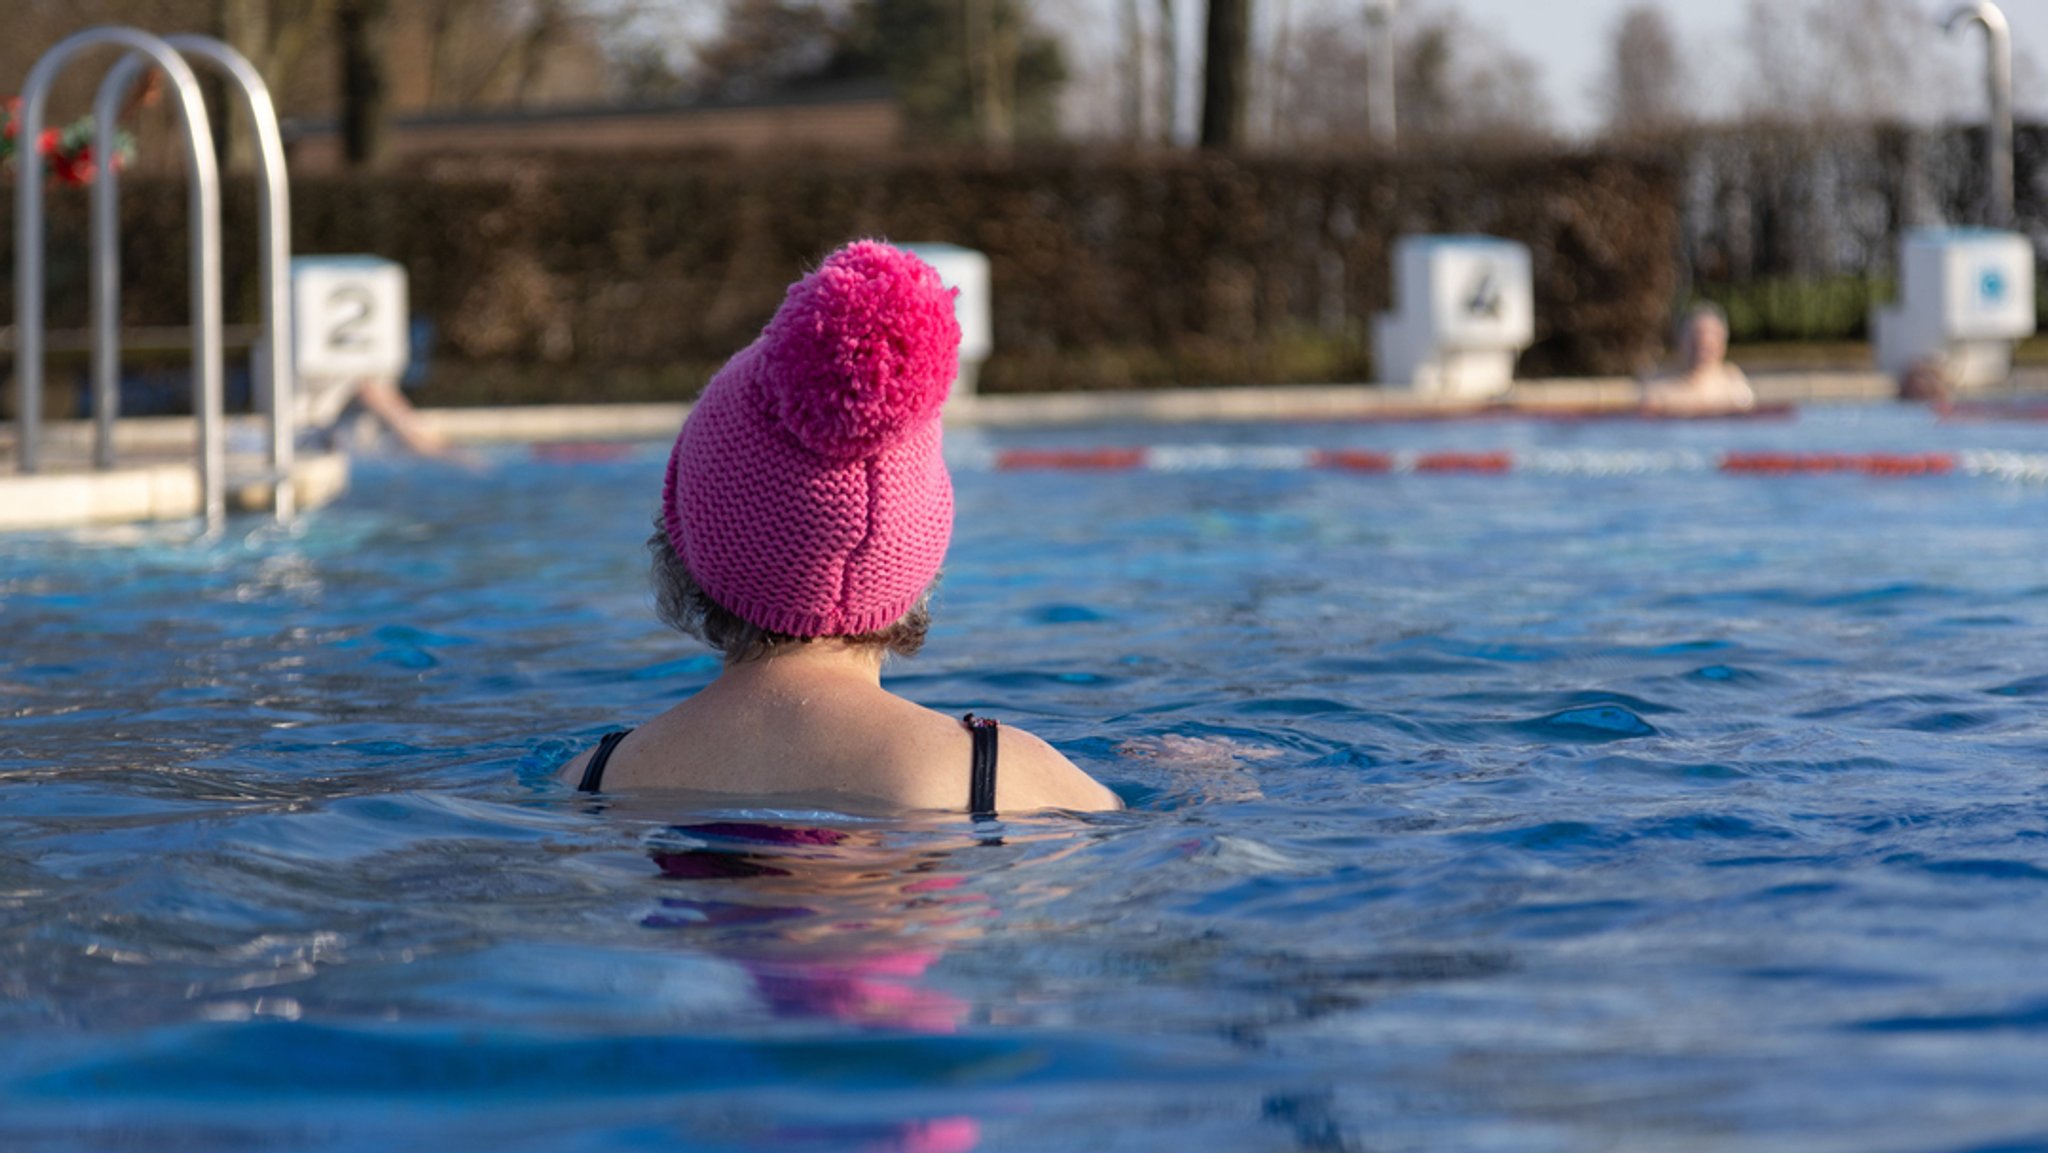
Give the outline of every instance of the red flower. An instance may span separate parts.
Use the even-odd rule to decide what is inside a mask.
[[[52,174],[57,181],[67,186],[78,187],[89,185],[95,176],[94,156],[90,147],[85,147],[75,153],[58,155],[52,158],[51,167]]]

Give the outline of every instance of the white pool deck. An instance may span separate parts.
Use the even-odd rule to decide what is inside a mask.
[[[43,434],[46,469],[35,475],[0,472],[0,531],[196,517],[202,510],[190,417],[127,418],[116,427],[116,450],[122,466],[106,472],[89,468],[91,425],[82,421],[50,422]],[[1359,385],[1080,392],[956,397],[945,410],[948,424],[963,427],[1035,427],[1083,424],[1349,420],[1450,415],[1480,407],[1472,402],[1421,398],[1406,392]],[[456,444],[661,440],[674,435],[689,408],[684,403],[423,409],[421,420]],[[1822,404],[1884,400],[1894,394],[1891,380],[1875,372],[1762,373],[1751,378],[1761,403]],[[1544,412],[1622,410],[1640,403],[1639,384],[1624,378],[1520,382],[1504,403],[1507,408]],[[298,508],[315,509],[340,497],[348,485],[349,461],[343,453],[304,455],[293,470]],[[242,512],[267,510],[271,495],[263,482],[230,483],[230,508]],[[2008,387],[1978,396],[2048,393],[2048,372],[2035,369],[2019,373]],[[255,416],[229,418],[230,443],[259,443],[265,428]],[[230,463],[230,478],[259,475],[262,462],[236,457]],[[0,461],[12,460],[15,430],[0,426]]]
[[[36,474],[0,474],[0,531],[46,530],[108,524],[195,519],[203,515],[204,504],[189,418],[165,422],[183,427],[151,429],[149,438],[119,436],[116,468],[101,470],[90,467],[89,449],[78,451],[66,442],[76,440],[82,450],[91,430],[52,425],[44,440],[45,467]],[[299,456],[291,470],[296,508],[307,511],[331,503],[347,490],[350,462],[344,453],[324,452]],[[273,505],[273,487],[263,477],[268,471],[267,461],[251,457],[230,456],[226,497],[230,512],[269,512]],[[187,447],[184,453],[165,452],[161,445],[145,447],[135,440],[175,440]],[[12,432],[0,441],[12,456]]]
[[[1420,397],[1405,391],[1358,384],[1070,392],[954,397],[945,410],[948,425],[966,427],[1019,428],[1087,424],[1350,420],[1455,414],[1462,411],[1497,410],[1498,404]],[[673,436],[688,410],[686,403],[428,410],[421,415],[432,428],[458,443],[658,439]],[[1876,371],[1755,374],[1750,378],[1762,404],[1830,404],[1881,401],[1894,397],[1895,383]],[[1532,412],[1629,410],[1641,404],[1641,385],[1628,377],[1522,381],[1502,403]],[[2017,373],[2010,387],[1971,393],[1972,398],[2048,392],[2048,370]]]

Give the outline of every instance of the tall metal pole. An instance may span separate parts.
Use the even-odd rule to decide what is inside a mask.
[[[1999,7],[1990,0],[1975,0],[1955,6],[1942,21],[1944,29],[1951,34],[1968,23],[1981,24],[1986,34],[1989,121],[1986,134],[1987,224],[1999,228],[2010,228],[2015,221],[2014,128],[2012,92],[2011,35],[2008,21]]]
[[[221,282],[219,264],[219,191],[213,141],[198,81],[185,61],[163,40],[133,28],[92,28],[62,40],[39,59],[24,82],[18,139],[29,145],[19,150],[16,189],[16,310],[18,402],[17,464],[21,473],[37,472],[44,378],[44,258],[43,159],[33,145],[42,132],[50,88],[60,72],[80,51],[102,45],[116,45],[149,58],[170,78],[184,131],[187,155],[193,253],[191,267],[193,370],[196,384],[203,501],[209,522],[217,523],[225,517],[224,442],[222,423]]]
[[[1393,23],[1397,0],[1368,0],[1366,13],[1371,30],[1371,61],[1368,79],[1369,95],[1368,118],[1374,144],[1391,152],[1397,144],[1397,53]]]
[[[282,140],[273,102],[260,72],[236,50],[215,38],[181,34],[166,41],[186,57],[202,61],[227,75],[251,123],[257,150],[260,308],[262,373],[270,393],[270,459],[274,516],[281,522],[291,519],[294,494],[290,480],[295,442],[295,386],[291,356],[289,187]],[[119,311],[118,174],[111,161],[117,111],[147,63],[143,56],[128,56],[105,77],[95,102],[97,173],[92,195],[93,372],[98,423],[95,456],[100,468],[112,467],[112,425],[118,410]]]

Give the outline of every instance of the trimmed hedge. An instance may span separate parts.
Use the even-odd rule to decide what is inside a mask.
[[[952,242],[983,250],[992,259],[997,355],[982,377],[988,391],[1365,378],[1369,316],[1389,306],[1388,246],[1406,232],[1480,232],[1517,239],[1533,249],[1539,330],[1522,370],[1529,375],[1628,373],[1657,353],[1676,292],[1676,180],[1656,162],[1590,155],[1486,161],[1051,154],[904,158],[740,168],[713,162],[533,163],[490,177],[396,173],[294,182],[293,233],[297,252],[376,252],[410,268],[413,308],[434,320],[439,339],[431,400],[618,399],[684,394],[760,329],[791,279],[840,242],[859,235]],[[125,323],[178,324],[186,306],[184,197],[180,183],[136,181],[123,194]],[[52,325],[84,324],[83,195],[52,196]],[[253,194],[238,180],[227,190],[231,320],[255,314]]]

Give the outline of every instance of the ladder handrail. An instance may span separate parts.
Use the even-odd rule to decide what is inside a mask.
[[[293,492],[290,479],[296,438],[295,382],[291,344],[289,187],[283,143],[273,100],[259,71],[237,50],[213,37],[187,34],[164,38],[181,55],[204,62],[226,75],[254,129],[257,153],[261,349],[270,396],[269,457],[274,516],[281,524],[292,517]],[[118,413],[120,265],[118,238],[118,172],[113,161],[117,111],[148,64],[147,56],[125,56],[105,77],[94,102],[96,178],[92,192],[93,376],[96,419],[95,460],[100,469],[113,465],[113,426]]]
[[[226,515],[223,368],[220,334],[222,315],[219,184],[211,128],[196,76],[179,52],[159,37],[133,28],[95,27],[66,37],[40,57],[24,81],[18,135],[16,202],[16,307],[18,401],[17,469],[25,474],[38,471],[44,378],[44,161],[35,144],[41,135],[50,89],[59,74],[81,51],[103,45],[118,45],[152,60],[171,80],[186,145],[191,223],[192,341],[203,509],[209,524],[220,524]],[[104,150],[98,163],[108,163]]]

